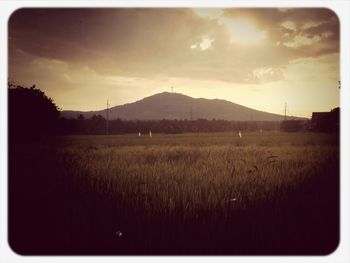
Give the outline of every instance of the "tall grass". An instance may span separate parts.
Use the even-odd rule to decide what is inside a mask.
[[[19,249],[25,253],[102,254],[326,254],[331,252],[337,244],[339,233],[338,211],[339,149],[337,136],[330,134],[247,133],[240,139],[236,134],[224,133],[218,134],[153,135],[153,139],[134,135],[112,136],[70,136],[44,142],[40,145],[34,159],[28,162],[31,178],[26,186],[36,192],[34,200],[24,199],[12,205],[23,208],[24,204],[37,208],[35,217],[41,224],[40,237],[44,239],[51,228],[53,240],[43,245],[41,241],[29,247],[22,241]],[[23,147],[20,151],[24,163],[28,155]],[[22,234],[14,231],[15,244]],[[28,193],[28,189],[19,189],[21,195]],[[20,178],[21,170],[12,175]]]

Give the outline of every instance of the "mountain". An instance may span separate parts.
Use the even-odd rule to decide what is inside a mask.
[[[256,110],[231,102],[225,100],[213,99],[193,98],[182,94],[176,93],[163,92],[140,100],[135,102],[113,107],[109,109],[109,119],[112,120],[118,118],[128,120],[150,120],[173,119],[191,119],[195,120],[200,118],[205,119],[216,119],[242,121],[282,121],[285,116]],[[87,118],[89,118],[95,115],[101,115],[106,118],[106,109],[98,111],[89,111],[85,112],[79,111],[62,111],[61,116],[68,118],[76,118],[80,114]],[[302,119],[297,117],[292,117],[295,119]]]

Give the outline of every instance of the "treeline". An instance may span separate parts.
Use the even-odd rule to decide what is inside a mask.
[[[8,82],[9,114],[9,139],[11,143],[35,141],[39,139],[43,136],[62,134],[107,134],[107,120],[101,115],[95,115],[88,119],[81,115],[74,119],[67,119],[60,116],[59,107],[39,89],[34,86],[28,88]],[[275,121],[232,121],[211,119],[183,120],[125,120],[117,119],[108,121],[108,134],[146,133],[166,133],[171,134],[205,132],[211,132],[256,131],[269,131],[273,130],[292,131],[310,130],[310,125],[309,121],[291,120],[281,122]]]
[[[258,131],[262,130],[266,131],[277,130],[281,129],[281,122],[271,121],[234,121],[218,120],[214,119],[210,120],[205,119],[189,120],[138,120],[125,120],[117,119],[108,121],[108,133],[110,134],[143,133],[149,133],[150,130],[154,133],[162,133],[175,134],[184,133],[207,132],[217,132],[246,131]],[[88,119],[84,118],[84,115],[79,115],[77,119],[72,119],[60,118],[60,123],[59,125],[61,134],[107,134],[107,120],[101,115],[95,115]]]

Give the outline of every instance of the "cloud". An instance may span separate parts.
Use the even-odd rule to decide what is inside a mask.
[[[310,56],[315,57],[332,53],[339,52],[339,21],[335,13],[329,9],[323,8],[292,8],[284,10],[273,8],[238,8],[233,9],[225,9],[224,14],[231,19],[238,19],[242,17],[248,18],[256,24],[260,29],[268,31],[268,36],[272,43],[281,42],[286,43],[286,46],[293,49],[298,48],[299,52],[293,51],[293,57],[305,57]],[[307,53],[302,47],[306,45],[311,45],[318,52],[312,52],[312,50],[307,50]],[[326,32],[332,32],[331,38],[324,37]],[[288,50],[285,53],[287,54]]]
[[[257,80],[259,82],[266,82],[275,81],[279,80],[284,79],[283,70],[282,68],[271,68],[261,67],[263,68],[258,68],[253,71],[252,78]]]
[[[189,47],[192,49],[199,49],[203,51],[206,50],[212,46],[212,42],[216,40],[215,39],[211,39],[207,36],[203,36],[200,42],[192,45]]]
[[[281,26],[288,30],[295,31],[297,30],[297,28],[294,22],[287,20],[288,21],[283,21],[285,22],[281,23]]]
[[[251,83],[272,82],[283,78],[283,67],[293,60],[300,58],[315,57],[339,52],[339,22],[333,12],[327,9],[294,8],[283,10],[275,8],[223,9],[148,9],[113,8],[109,9],[20,9],[13,14],[9,23],[10,74],[23,70],[23,61],[35,58],[37,62],[46,59],[46,64],[57,68],[53,61],[62,61],[67,66],[81,69],[88,68],[99,76],[123,76],[129,78],[156,78],[163,76],[178,78],[201,79],[223,81],[233,83]],[[66,72],[61,74],[63,81],[74,82],[74,76]],[[48,69],[42,69],[44,73]]]
[[[293,48],[296,48],[304,46],[309,46],[320,41],[321,39],[321,37],[317,35],[310,37],[306,35],[298,34],[300,35],[295,36],[292,42],[287,42],[283,43],[285,46]]]

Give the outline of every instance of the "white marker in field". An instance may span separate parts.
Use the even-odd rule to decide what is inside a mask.
[[[152,132],[150,130],[149,136],[152,137]]]
[[[240,130],[238,134],[241,139],[242,137],[242,135]]]
[[[139,138],[141,135],[140,131],[138,134]]]

